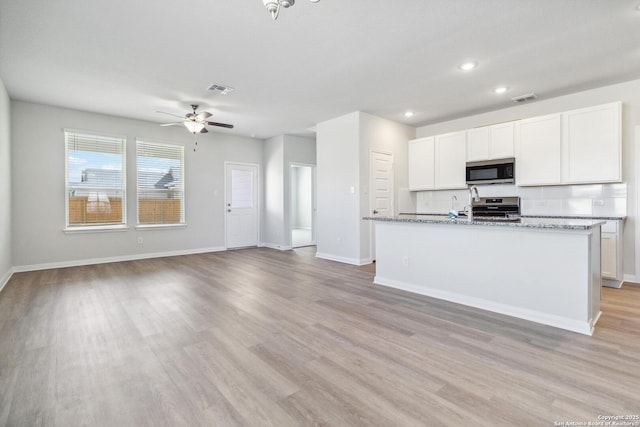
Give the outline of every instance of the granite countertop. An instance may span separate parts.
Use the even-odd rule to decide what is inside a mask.
[[[598,220],[602,221],[613,220],[625,220],[627,216],[616,216],[594,215],[520,215],[520,218],[537,218],[560,219],[568,219],[591,220]],[[447,216],[447,213],[401,213],[398,215],[405,216]]]
[[[521,215],[522,218],[544,218],[567,219],[578,219],[597,220],[601,220],[605,221],[610,220],[625,220],[627,216],[602,216],[580,215]]]
[[[389,217],[365,217],[362,219],[377,221],[407,223],[442,224],[453,225],[482,226],[492,226],[516,228],[552,229],[561,230],[590,230],[596,226],[602,225],[604,220],[597,219],[577,218],[573,217],[569,218],[549,217],[522,217],[519,219],[506,221],[499,218],[486,218],[478,219],[477,217],[472,221],[462,218],[451,219],[447,215],[439,214],[400,214],[399,216]]]

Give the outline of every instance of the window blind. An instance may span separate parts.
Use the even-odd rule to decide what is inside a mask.
[[[65,179],[66,197],[65,203],[66,209],[66,228],[76,228],[100,226],[124,225],[126,221],[125,172],[125,150],[126,138],[90,134],[72,131],[65,131],[66,175]]]
[[[184,146],[137,140],[136,152],[137,166],[137,207],[138,225],[184,224],[185,220],[184,197]]]

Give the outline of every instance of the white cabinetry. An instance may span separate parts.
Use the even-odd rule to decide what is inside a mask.
[[[516,186],[532,186],[615,182],[621,182],[621,102],[608,104],[526,119],[409,141],[409,187],[411,191],[466,188],[465,161],[477,161],[515,157]]]
[[[523,120],[516,123],[516,183],[521,186],[621,182],[621,102],[608,104]]]
[[[409,141],[408,150],[409,187],[410,191],[416,191],[440,189],[447,189],[466,188],[466,175],[465,171],[466,161],[466,133],[464,131],[424,138]]]
[[[516,184],[521,186],[559,184],[561,180],[561,152],[562,144],[561,121],[561,114],[554,114],[545,116],[536,117],[519,121],[516,125]]]
[[[435,162],[434,137],[429,137],[409,141],[408,146],[408,171],[409,191],[431,190],[435,188],[435,175],[434,168]]]
[[[466,188],[466,131],[435,136],[435,189],[461,189]]]
[[[623,280],[623,273],[622,266],[623,256],[622,252],[623,248],[622,236],[623,228],[623,220],[609,220],[602,226],[601,243],[601,273],[603,280],[602,284],[605,286],[620,288]]]
[[[621,102],[598,106],[570,111],[563,113],[563,169],[562,182],[568,184],[590,183],[597,182],[621,182]]]
[[[509,122],[500,124],[472,129],[467,131],[467,161],[479,161],[493,159],[509,158],[514,156],[514,122]]]

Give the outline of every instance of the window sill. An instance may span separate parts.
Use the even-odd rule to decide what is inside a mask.
[[[71,227],[67,227],[62,230],[65,234],[76,234],[89,233],[112,232],[120,232],[127,231],[129,228],[125,225],[112,225],[110,226],[85,226]]]
[[[187,227],[187,223],[182,223],[184,224],[149,224],[139,225],[135,226],[135,229],[141,231],[147,230],[162,229],[183,229]]]

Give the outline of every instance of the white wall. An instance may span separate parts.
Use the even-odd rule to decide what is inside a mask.
[[[265,141],[264,150],[264,208],[262,232],[262,243],[267,246],[277,248],[283,248],[285,244],[284,224],[283,226],[285,213],[284,206],[284,177],[283,173],[284,167],[284,136],[276,136]]]
[[[1,78],[0,81],[0,290],[9,278],[11,273],[13,264],[12,259],[12,246],[11,225],[12,221],[11,166],[10,119],[10,101]]]
[[[318,164],[317,168],[318,190],[318,254],[323,257],[356,264],[371,263],[370,238],[371,221],[361,221],[361,217],[369,215],[370,155],[372,148],[394,153],[394,212],[415,210],[415,204],[408,190],[407,163],[407,141],[415,137],[415,128],[360,112],[355,112],[317,125],[317,142]]]
[[[355,264],[360,264],[360,232],[359,173],[360,155],[359,140],[360,128],[359,124],[360,112],[355,112],[317,124],[317,167],[316,171],[317,181],[317,256],[324,258]]]
[[[214,132],[196,136],[190,135],[181,127],[161,127],[153,123],[17,101],[11,101],[12,150],[11,154],[12,164],[13,265],[18,269],[79,263],[112,258],[132,258],[161,253],[194,252],[220,249],[224,248],[224,161],[230,161],[262,164],[263,141]],[[127,136],[127,213],[129,228],[126,232],[110,232],[79,234],[65,234],[62,230],[65,225],[65,204],[64,139],[63,128],[69,128]],[[178,229],[136,231],[134,227],[136,220],[135,167],[135,137],[185,144],[186,228]],[[137,236],[143,236],[144,244],[137,244]],[[197,151],[193,152],[194,140],[198,141]]]
[[[417,137],[423,137],[467,129],[474,127],[548,114],[618,101],[622,101],[623,105],[622,134],[622,154],[623,180],[626,184],[627,201],[626,206],[628,216],[625,224],[624,241],[624,271],[627,276],[635,277],[635,230],[637,226],[636,173],[635,156],[634,131],[635,126],[640,125],[640,79],[628,82],[612,85],[555,98],[537,101],[504,109],[421,127],[416,130]],[[550,191],[555,193],[565,191],[560,189]],[[604,191],[605,197],[608,191]],[[619,187],[613,190],[618,191]]]
[[[362,190],[360,194],[360,216],[364,217],[372,214],[370,210],[370,156],[371,150],[378,150],[393,153],[394,169],[394,215],[403,212],[415,212],[415,197],[408,189],[408,140],[415,138],[415,128],[365,113],[360,113],[360,178]],[[360,234],[361,260],[372,261],[370,237],[374,222],[361,220],[360,225],[361,230]]]

